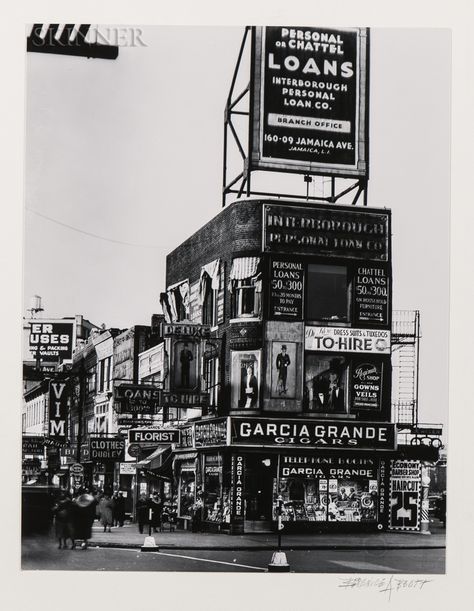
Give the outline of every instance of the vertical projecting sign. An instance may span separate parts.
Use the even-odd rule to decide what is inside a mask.
[[[49,385],[49,419],[48,436],[50,439],[54,439],[60,442],[65,442],[67,433],[66,426],[68,411],[68,394],[67,383],[62,381],[51,381]]]
[[[255,30],[255,56],[253,90],[253,125],[252,164],[255,169],[283,170],[351,176],[365,176],[367,172],[367,74],[368,32],[367,28],[266,27]]]

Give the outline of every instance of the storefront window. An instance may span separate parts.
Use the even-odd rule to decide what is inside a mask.
[[[320,321],[348,321],[349,317],[349,297],[347,273],[347,268],[343,266],[312,264],[308,264],[307,282],[306,317],[309,320]]]
[[[274,494],[273,519],[277,519],[277,500],[280,495],[282,499],[282,520],[289,522],[305,521],[350,522],[375,522],[378,516],[378,471],[374,460],[370,458],[322,458],[307,456],[282,456],[280,460],[281,478],[274,480]]]
[[[345,413],[347,404],[347,386],[348,364],[346,357],[335,357],[331,355],[310,353],[305,353],[305,376],[304,399],[304,407],[305,411],[313,411],[325,413]]]
[[[195,470],[191,471],[182,471],[180,476],[179,501],[179,516],[190,518],[192,513],[191,508],[195,501]]]
[[[204,458],[205,462],[204,469],[204,491],[203,495],[204,505],[204,513],[203,518],[208,521],[219,522],[223,522],[222,489],[222,468],[221,457],[217,455],[209,455]]]

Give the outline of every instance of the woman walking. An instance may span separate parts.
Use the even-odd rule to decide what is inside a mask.
[[[67,549],[67,539],[72,537],[72,502],[66,491],[62,491],[59,499],[53,510],[55,518],[55,533],[58,540],[58,549]]]
[[[105,533],[106,531],[111,532],[111,527],[113,523],[113,514],[114,502],[107,493],[104,493],[99,503],[99,511],[100,521],[103,527]]]
[[[87,550],[88,542],[92,535],[92,525],[95,518],[96,502],[95,498],[87,490],[77,495],[72,504],[72,532],[71,536],[72,540],[71,550],[76,547],[76,539],[80,539],[83,540],[82,548]]]

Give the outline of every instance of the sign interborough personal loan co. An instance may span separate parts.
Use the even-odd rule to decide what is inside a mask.
[[[254,65],[252,166],[258,169],[288,170],[350,176],[366,176],[368,164],[366,142],[367,132],[367,97],[368,30],[364,28],[335,29],[308,27],[266,27],[255,29]]]

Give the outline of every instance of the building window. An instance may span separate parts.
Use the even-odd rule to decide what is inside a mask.
[[[232,295],[231,306],[231,316],[234,318],[259,317],[261,313],[261,292],[262,288],[261,275],[259,269],[260,261],[259,257],[242,257],[233,260],[230,276],[229,289]]]
[[[210,282],[206,286],[206,290],[204,294],[204,299],[202,307],[202,322],[204,325],[208,325],[212,327],[217,324],[217,290],[213,289]]]
[[[209,406],[208,413],[215,413],[218,404],[219,380],[219,360],[217,357],[204,360],[204,370],[205,392],[209,393]]]
[[[325,413],[346,413],[348,404],[347,397],[348,362],[345,357],[334,357],[331,355],[325,355],[310,353],[306,353],[305,359],[304,411],[309,411]]]
[[[340,266],[316,264],[309,264],[307,277],[306,320],[323,321],[340,321],[344,322],[349,320],[349,296],[347,266]]]

